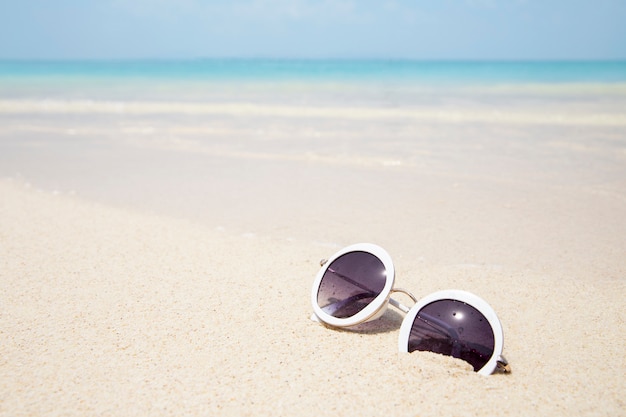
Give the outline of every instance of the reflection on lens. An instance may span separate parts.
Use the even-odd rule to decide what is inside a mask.
[[[423,307],[416,316],[411,329],[408,345],[409,352],[417,350],[435,352],[465,360],[473,366],[475,371],[480,370],[490,359],[494,351],[495,340],[493,330],[488,321],[482,313],[470,305],[457,300],[446,299],[433,302]]]
[[[360,312],[380,294],[384,288],[386,281],[386,271],[382,261],[371,253],[359,251],[347,253],[339,257],[328,266],[323,276],[318,290],[317,301],[322,310],[328,314],[338,318],[348,318]]]

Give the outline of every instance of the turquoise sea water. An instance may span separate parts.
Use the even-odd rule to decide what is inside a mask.
[[[85,61],[0,61],[0,81],[27,79],[99,79],[141,79],[207,81],[351,81],[359,82],[376,81],[397,81],[403,83],[462,83],[479,84],[502,83],[601,83],[626,82],[626,61],[544,62],[484,62],[444,61],[438,62],[399,60],[279,60],[257,59],[207,59],[201,60]]]
[[[602,86],[600,94],[624,89],[626,82],[626,61],[546,62],[493,62],[378,60],[289,60],[267,59],[203,59],[197,60],[83,61],[0,61],[0,99],[69,100],[75,99],[129,101],[145,100],[156,101],[239,102],[294,104],[402,106],[424,103],[430,104],[443,98],[471,94],[473,102],[486,95],[501,94],[501,87],[526,95],[530,91],[527,86],[567,89],[567,95],[576,94],[583,88]]]

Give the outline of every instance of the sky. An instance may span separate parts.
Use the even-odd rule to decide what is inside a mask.
[[[626,59],[626,0],[0,0],[0,59],[130,59],[163,58],[189,59],[219,57],[323,58],[367,58],[445,60],[549,60]]]

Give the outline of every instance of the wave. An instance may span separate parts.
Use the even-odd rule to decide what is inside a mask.
[[[306,118],[363,120],[384,119],[408,119],[447,123],[486,123],[509,124],[613,126],[626,126],[626,113],[581,111],[577,112],[565,111],[559,112],[533,111],[529,108],[517,109],[495,108],[471,109],[465,108],[403,107],[397,108],[342,106],[291,106],[274,104],[232,103],[201,103],[160,101],[104,101],[82,100],[0,100],[0,114],[103,114],[148,115],[170,114],[175,115],[210,115],[258,117]]]

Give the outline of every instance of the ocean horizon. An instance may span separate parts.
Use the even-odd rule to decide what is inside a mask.
[[[22,79],[69,79],[73,78],[90,79],[128,79],[214,81],[291,81],[298,80],[312,82],[338,81],[345,82],[370,82],[374,81],[412,83],[449,84],[538,83],[617,83],[626,82],[626,60],[622,61],[466,61],[462,60],[438,61],[398,59],[319,59],[212,58],[204,59],[65,60],[0,60],[0,82],[5,83]]]

